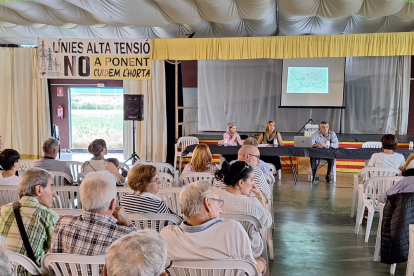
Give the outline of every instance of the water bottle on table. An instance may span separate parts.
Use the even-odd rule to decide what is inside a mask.
[[[330,148],[330,141],[326,141],[325,146],[326,148]]]
[[[409,144],[409,150],[413,150],[413,141],[410,141]]]
[[[278,147],[278,142],[276,137],[275,136],[273,143],[274,141],[273,145],[274,147]]]
[[[224,139],[223,141],[223,145],[226,146],[228,145],[227,139]]]

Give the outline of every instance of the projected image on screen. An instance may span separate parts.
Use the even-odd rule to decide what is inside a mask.
[[[287,86],[287,93],[329,93],[329,86],[328,67],[288,67]]]

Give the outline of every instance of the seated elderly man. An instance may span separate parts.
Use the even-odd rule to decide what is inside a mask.
[[[56,195],[53,186],[53,175],[43,169],[33,168],[24,172],[20,179],[17,191],[20,199],[16,205],[16,211],[21,215],[25,231],[27,234],[31,249],[26,248],[23,243],[14,212],[14,204],[10,203],[1,207],[0,212],[0,235],[5,236],[7,244],[7,250],[25,255],[34,260],[39,266],[41,257],[46,253],[50,246],[53,229],[55,223],[59,217],[57,213],[50,209],[53,203],[53,199]],[[28,250],[33,252],[32,257]]]
[[[125,276],[167,276],[165,269],[167,258],[167,245],[163,238],[154,230],[140,230],[140,231],[129,234],[115,241],[109,248],[105,260],[106,263],[103,272],[104,276],[116,276],[120,275]]]
[[[265,161],[259,160],[258,165],[258,166],[263,173],[266,174],[270,175],[272,178],[274,182],[275,180],[274,176],[271,172]],[[248,137],[248,138],[244,140],[243,144],[246,145],[252,145],[258,148],[258,141],[253,137]],[[273,156],[269,156],[267,157],[271,157]],[[277,158],[279,158],[278,156]]]
[[[263,173],[259,167],[260,159],[260,154],[259,149],[252,145],[244,145],[239,149],[238,154],[238,161],[244,161],[253,167],[254,175],[254,182],[256,185],[269,200],[270,198],[271,192],[269,186]]]
[[[161,236],[165,239],[168,245],[168,257],[173,260],[227,260],[231,259],[236,260],[245,260],[255,264],[259,272],[263,275],[266,270],[266,262],[262,257],[254,258],[249,238],[246,232],[239,222],[231,220],[226,221],[222,218],[219,218],[224,201],[220,200],[218,194],[208,182],[204,181],[198,181],[184,188],[179,197],[179,202],[186,220],[179,225],[172,225],[164,227],[160,232]]]
[[[54,171],[63,172],[67,174],[72,178],[73,177],[69,166],[66,162],[57,160],[55,160],[57,156],[59,149],[59,141],[54,138],[48,138],[43,145],[43,149],[44,155],[41,159],[33,161],[31,164],[31,167],[36,167],[44,169],[50,171]]]
[[[106,171],[88,173],[80,186],[80,199],[82,203],[83,211],[81,215],[77,216],[72,215],[60,217],[55,226],[53,233],[51,247],[48,253],[65,253],[87,255],[98,255],[105,254],[109,246],[117,239],[136,230],[135,226],[127,216],[123,207],[116,207],[116,179],[112,174]]]

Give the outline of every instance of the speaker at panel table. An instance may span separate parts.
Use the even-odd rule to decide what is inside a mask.
[[[144,104],[143,99],[144,101],[144,95],[142,95],[124,94],[124,120],[141,121],[145,120],[144,119]]]

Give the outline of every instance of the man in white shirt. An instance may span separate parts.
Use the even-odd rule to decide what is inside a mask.
[[[168,247],[168,256],[172,261],[177,260],[244,260],[255,264],[260,274],[264,275],[266,271],[266,262],[262,257],[254,258],[249,237],[241,224],[236,221],[219,218],[224,201],[219,199],[218,194],[212,189],[214,189],[207,181],[197,181],[183,189],[179,196],[179,201],[185,220],[179,225],[172,225],[164,227],[159,234],[166,240]]]
[[[330,148],[338,148],[339,142],[337,136],[335,132],[329,130],[329,124],[323,120],[320,124],[320,129],[312,135],[312,143],[313,147],[326,147],[328,141]],[[312,175],[313,183],[319,183],[319,177],[317,172],[318,164],[321,159],[317,158],[312,158],[311,156],[310,161],[312,171]],[[327,183],[331,183],[331,173],[333,165],[335,160],[333,159],[325,159],[328,164],[327,171],[325,179]]]
[[[43,149],[44,155],[41,159],[33,161],[31,164],[31,167],[36,167],[44,169],[48,171],[54,171],[63,172],[67,174],[72,178],[73,177],[69,166],[65,161],[54,160],[57,156],[59,149],[59,141],[54,138],[48,138],[43,145]]]

